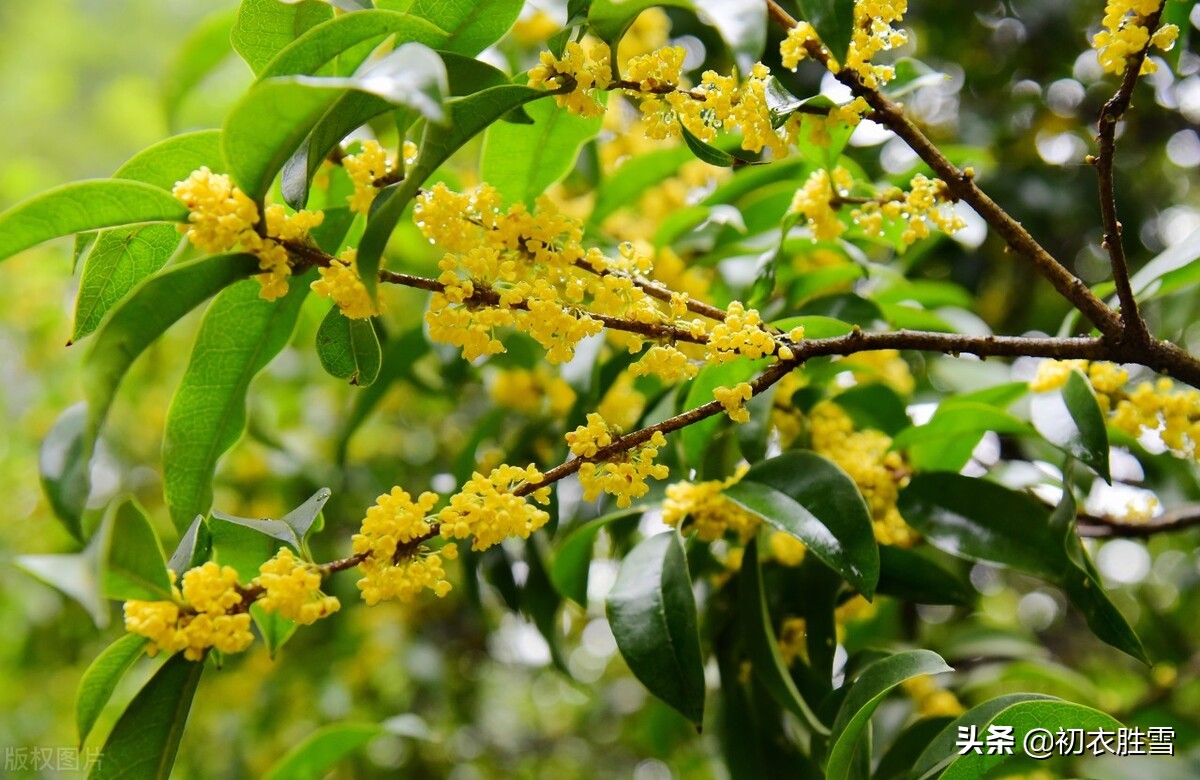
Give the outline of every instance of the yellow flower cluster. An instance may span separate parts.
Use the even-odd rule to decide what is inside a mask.
[[[265,591],[258,603],[266,612],[277,612],[283,617],[306,626],[339,610],[341,605],[336,597],[324,595],[321,591],[322,577],[319,567],[295,557],[290,548],[282,547],[274,557],[260,565],[260,574],[256,581]]]
[[[899,351],[890,349],[859,352],[836,360],[837,366],[849,369],[858,383],[882,382],[906,397],[912,394],[915,388],[915,382],[908,364],[901,356]]]
[[[305,240],[310,230],[323,222],[324,213],[303,210],[289,216],[282,206],[274,205],[266,209],[264,230],[265,238],[254,229],[260,220],[257,205],[224,174],[214,174],[206,167],[202,167],[174,186],[172,193],[189,209],[189,223],[179,228],[197,248],[210,253],[228,252],[238,247],[257,256],[262,273],[255,276],[262,286],[260,297],[272,301],[286,294],[291,270],[288,253],[281,241]]]
[[[1085,375],[1096,392],[1097,401],[1109,425],[1135,438],[1147,431],[1157,432],[1163,443],[1178,455],[1200,461],[1200,390],[1176,387],[1170,379],[1160,378],[1154,382],[1143,381],[1130,389],[1128,372],[1112,363],[1081,360],[1045,360],[1039,366],[1038,373],[1030,383],[1030,390],[1041,392],[1057,389],[1065,383],[1071,371],[1079,371]]]
[[[1124,73],[1128,58],[1148,47],[1155,47],[1167,52],[1174,46],[1178,33],[1178,28],[1172,24],[1163,25],[1152,35],[1145,25],[1145,18],[1163,6],[1163,0],[1109,0],[1106,5],[1103,21],[1104,28],[1093,37],[1092,46],[1098,53],[1100,65],[1106,72],[1119,75]],[[1145,75],[1155,72],[1157,66],[1148,58],[1143,61],[1139,75]]]
[[[896,506],[899,491],[908,481],[904,463],[899,453],[890,450],[891,438],[877,430],[856,431],[850,417],[834,402],[822,401],[813,407],[809,414],[810,443],[812,450],[834,462],[853,479],[867,503],[873,523],[876,538],[879,543],[902,547],[911,547],[918,539],[916,532],[905,523]]]
[[[364,556],[359,567],[364,576],[356,583],[368,605],[391,599],[410,601],[426,588],[433,590],[438,597],[444,597],[452,588],[447,580],[442,559],[454,559],[458,549],[451,543],[435,553],[421,543],[433,533],[429,514],[438,501],[438,496],[430,492],[423,493],[414,503],[409,493],[395,486],[390,492],[379,496],[375,505],[368,509],[360,530],[352,539],[354,554]]]
[[[918,174],[911,180],[908,193],[898,188],[888,188],[876,199],[863,204],[851,212],[851,217],[866,234],[884,235],[884,219],[902,219],[908,224],[901,237],[905,244],[910,245],[921,239],[927,238],[931,233],[931,224],[949,236],[965,227],[965,221],[954,209],[944,182]]]
[[[789,209],[790,213],[805,216],[814,241],[827,241],[836,239],[846,230],[846,226],[838,219],[836,206],[853,185],[853,178],[848,170],[839,166],[834,169],[831,176],[830,172],[824,169],[815,170],[795,194]]]
[[[472,477],[439,513],[440,532],[443,537],[461,539],[473,537],[472,550],[484,550],[509,537],[527,538],[549,521],[549,514],[512,492],[523,484],[538,484],[544,480],[542,473],[531,464],[524,469],[504,464],[494,469],[486,476],[476,472]],[[531,497],[543,506],[550,502],[550,486],[544,486],[533,491]]]
[[[574,113],[587,117],[601,116],[605,110],[602,102],[597,101],[595,90],[607,90],[612,82],[611,54],[608,45],[601,42],[592,44],[586,51],[579,42],[568,42],[560,59],[547,50],[541,53],[540,64],[529,71],[529,85],[535,88],[542,87],[553,90],[568,90],[554,96],[558,104]]]
[[[383,313],[385,307],[381,301],[374,305],[366,288],[358,274],[356,264],[356,249],[346,249],[327,266],[318,269],[321,278],[311,283],[311,289],[319,296],[332,299],[337,305],[344,316],[353,319],[363,319]]]
[[[641,358],[629,368],[630,372],[635,376],[654,375],[666,382],[671,383],[684,379],[695,378],[700,368],[694,363],[679,349],[671,345],[652,345]]]
[[[174,653],[182,650],[189,660],[200,661],[208,648],[214,647],[225,654],[244,651],[254,641],[250,629],[250,616],[246,611],[231,612],[243,602],[236,571],[229,566],[221,567],[213,561],[184,573],[181,590],[174,588],[174,601],[127,601],[124,606],[125,630],[149,638],[148,654],[154,655],[158,652]]]
[[[720,386],[713,390],[714,399],[720,403],[731,420],[738,423],[745,423],[750,421],[749,411],[746,407],[746,402],[750,400],[753,395],[753,389],[749,382],[741,382],[732,388]]]
[[[921,717],[956,716],[961,715],[964,711],[964,707],[954,693],[939,686],[931,675],[922,675],[903,681],[902,686],[905,691],[914,701],[916,711]]]
[[[773,337],[766,330],[758,311],[754,309],[746,309],[740,301],[732,301],[727,308],[725,320],[712,327],[707,344],[707,357],[710,363],[721,364],[740,357],[750,359],[758,359],[775,353],[777,345]]]
[[[666,489],[666,498],[662,506],[662,522],[680,528],[682,533],[694,529],[699,540],[709,542],[723,538],[729,532],[735,533],[743,543],[749,540],[762,524],[758,517],[746,511],[725,496],[722,491],[741,480],[748,467],[743,467],[727,479],[696,482],[682,481],[671,484]]]
[[[498,371],[493,377],[490,387],[491,398],[498,405],[529,415],[549,414],[554,417],[561,417],[570,410],[576,399],[576,394],[569,384],[559,376],[553,375],[547,367],[540,365],[534,370],[516,369]]]
[[[579,478],[584,491],[584,500],[593,501],[603,492],[615,496],[619,507],[624,508],[630,506],[633,499],[643,497],[649,489],[645,478],[664,479],[669,475],[669,467],[652,462],[666,442],[665,435],[656,430],[648,442],[631,448],[598,463],[586,462],[579,468]],[[572,454],[580,458],[593,458],[618,437],[599,413],[589,413],[587,423],[568,433],[566,439]]]
[[[351,210],[367,216],[379,188],[377,183],[390,177],[395,171],[395,167],[382,146],[375,140],[366,140],[361,143],[362,149],[358,154],[344,156],[341,163],[354,185],[354,193],[347,197]],[[404,141],[402,148],[403,161],[406,166],[416,161],[418,148],[412,142]]]
[[[426,317],[432,339],[457,345],[468,360],[505,351],[495,330],[508,326],[527,333],[547,350],[547,360],[553,364],[570,360],[580,340],[599,333],[604,327],[592,314],[618,317],[646,324],[680,325],[702,334],[703,321],[683,322],[671,307],[650,297],[631,277],[651,272],[653,263],[630,244],[622,246],[618,258],[609,258],[596,249],[584,249],[582,223],[561,213],[552,201],[543,196],[532,213],[520,203],[502,211],[498,193],[484,184],[471,195],[454,193],[440,183],[417,199],[414,218],[426,237],[446,250],[438,280],[444,289],[433,294]],[[631,350],[641,349],[640,336],[628,340]]]
[[[874,89],[891,81],[895,75],[894,67],[874,65],[872,61],[877,54],[902,46],[908,38],[905,32],[892,28],[893,24],[901,21],[907,9],[907,0],[855,0],[852,38],[846,56],[845,67],[855,73],[863,84]],[[793,71],[800,62],[809,56],[808,44],[821,42],[814,28],[806,22],[801,22],[789,31],[780,48],[782,64]],[[822,47],[829,57],[829,69],[835,73],[841,70],[836,53],[832,53]]]

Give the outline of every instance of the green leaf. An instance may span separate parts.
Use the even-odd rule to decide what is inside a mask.
[[[382,359],[380,344],[370,319],[352,319],[345,317],[335,304],[323,320],[316,336],[316,348],[322,366],[330,375],[342,379],[348,379],[350,384],[365,387],[373,383],[378,376]]]
[[[798,326],[805,327],[804,339],[815,339],[834,338],[845,335],[853,331],[853,325],[836,318],[820,315],[805,315],[781,319],[773,322],[773,326],[786,333]]]
[[[447,32],[449,37],[444,45],[446,50],[473,57],[503,37],[518,17],[524,4],[522,0],[476,0],[472,3],[459,0],[413,0],[404,10],[413,15],[426,19]],[[410,0],[400,0],[402,4]]]
[[[953,720],[953,715],[925,717],[915,722],[898,735],[881,759],[871,780],[908,780],[911,768],[921,752],[925,749],[935,736],[939,733]]]
[[[96,179],[77,182],[54,188],[16,205],[0,214],[0,260],[51,239],[83,231],[130,224],[152,222],[186,222],[188,212],[185,206],[170,194],[152,185],[137,181],[114,179]]]
[[[607,601],[607,614],[618,648],[631,670],[647,689],[699,727],[703,719],[705,684],[697,624],[697,612],[683,546],[678,535],[673,531],[646,538],[624,558]]]
[[[313,529],[317,519],[326,503],[331,496],[331,491],[327,488],[321,488],[302,504],[283,517],[280,521],[291,527],[296,537],[303,541]]]
[[[143,279],[152,275],[163,267],[180,245],[182,236],[173,225],[149,224],[100,232],[87,256],[80,282],[76,305],[71,341],[76,342],[93,332],[107,312]]]
[[[878,383],[867,383],[858,385],[835,396],[831,400],[843,409],[858,428],[870,428],[882,431],[890,436],[894,436],[911,425],[904,402],[896,392],[886,385]],[[845,365],[869,373],[871,369],[861,368],[853,364],[852,360]]]
[[[1103,414],[1088,381],[1077,371],[1071,370],[1063,388],[1033,395],[1031,402],[1031,416],[1034,426],[1047,441],[1091,467],[1107,482],[1111,482],[1109,466],[1109,442]]]
[[[421,43],[409,42],[382,56],[368,60],[350,77],[294,76],[294,82],[317,88],[335,88],[354,89],[378,96],[395,105],[410,108],[431,122],[442,123],[444,119],[442,103],[448,90],[448,80],[444,64],[436,52]]]
[[[897,507],[904,519],[934,545],[955,556],[1010,567],[1048,579],[1057,578],[1065,564],[1064,556],[1049,529],[1049,510],[1034,498],[989,481],[956,474],[938,472],[916,475],[900,494]]]
[[[548,572],[549,578],[560,594],[586,608],[588,604],[587,591],[589,572],[595,542],[600,530],[613,522],[642,514],[643,507],[629,507],[594,519],[572,530],[557,547],[551,560]]]
[[[593,0],[588,13],[588,25],[592,32],[606,42],[615,50],[620,39],[628,28],[642,11],[654,7],[676,7],[694,10],[694,3],[689,0]]]
[[[160,541],[144,510],[134,499],[127,499],[115,505],[106,520],[112,527],[106,531],[110,536],[103,576],[103,593],[108,598],[116,600],[171,600],[173,593]]]
[[[209,15],[190,32],[175,55],[164,80],[164,109],[169,123],[174,126],[178,121],[178,111],[184,100],[194,88],[232,53],[230,36],[238,14],[235,9],[222,9]]]
[[[338,16],[309,30],[281,51],[259,75],[259,80],[281,76],[298,75],[312,75],[325,70],[327,65],[351,49],[357,51],[365,46],[373,46],[394,35],[397,45],[409,42],[417,42],[436,48],[443,46],[447,37],[443,30],[418,17],[386,10],[366,10]],[[362,62],[357,56],[339,64],[351,71]]]
[[[43,491],[55,515],[74,538],[82,542],[84,537],[82,517],[90,491],[89,467],[90,457],[86,431],[88,411],[85,404],[80,403],[70,407],[60,415],[42,441],[39,451],[39,475]]]
[[[226,514],[217,510],[212,510],[211,515],[213,520],[232,524],[246,528],[268,537],[287,544],[296,549],[300,548],[300,537],[291,526],[281,521],[267,518],[245,518]],[[221,524],[216,522],[214,528]]]
[[[1001,696],[979,704],[948,724],[925,748],[912,766],[910,777],[917,778],[925,778],[930,777],[943,770],[958,754],[958,729],[973,726],[986,735],[986,724],[992,722],[998,714],[1018,703],[1043,700],[1052,701],[1053,697],[1031,693],[1018,693]]]
[[[749,74],[755,63],[761,58],[767,40],[767,4],[734,0],[695,0],[696,10],[714,25],[734,55],[739,71]]]
[[[277,612],[269,612],[263,609],[260,601],[250,604],[249,611],[267,650],[270,658],[274,659],[281,648],[294,634],[298,626],[296,622],[283,617]]]
[[[198,683],[204,668],[204,663],[188,661],[181,653],[169,659],[139,692],[114,727],[103,748],[101,760],[94,764],[89,776],[90,780],[105,780],[134,777],[167,780],[170,775]]]
[[[684,406],[689,409],[714,401],[713,391],[719,386],[732,387],[755,376],[765,363],[765,360],[738,360],[716,365],[705,366],[689,384]],[[694,468],[702,463],[705,451],[725,418],[721,415],[714,415],[682,429],[680,437],[687,463]]]
[[[281,0],[243,0],[230,36],[233,47],[257,75],[281,51],[311,28],[332,18],[333,10],[328,4],[312,0],[296,3],[288,3]]]
[[[757,464],[748,471],[741,481],[725,490],[726,496],[774,527],[803,541],[816,556],[840,574],[867,598],[872,599],[879,576],[879,554],[869,510],[853,480],[832,462],[812,452],[795,450]]]
[[[247,583],[260,574],[261,565],[274,556],[281,546],[280,542],[260,529],[243,524],[215,517],[209,524],[212,540],[213,560],[222,566],[230,566],[238,572],[240,582]]]
[[[956,575],[932,560],[929,556],[910,550],[883,544],[879,547],[880,561],[880,574],[877,593],[893,596],[913,603],[934,604],[969,605],[972,598],[972,589]]]
[[[573,114],[550,100],[529,104],[527,111],[534,120],[532,124],[518,124],[503,122],[492,124],[485,132],[480,162],[480,177],[496,188],[508,203],[524,203],[532,206],[536,198],[573,169],[582,146],[599,132],[604,117],[586,118]]]
[[[223,170],[223,161],[220,144],[220,130],[202,130],[173,136],[150,146],[134,155],[114,173],[114,178],[139,181],[170,191],[178,181],[184,179],[193,171],[205,166],[216,172]]]
[[[739,611],[745,626],[743,636],[755,673],[772,698],[784,709],[792,713],[817,734],[828,735],[830,730],[814,713],[797,688],[783,661],[770,617],[760,569],[757,542],[752,540],[745,548],[745,554],[738,581]]]
[[[914,650],[891,655],[869,665],[850,686],[848,692],[839,709],[833,725],[829,758],[826,770],[828,779],[835,780],[850,778],[857,746],[874,712],[886,694],[905,680],[928,674],[936,674],[953,671],[939,655],[927,650]]]
[[[1124,726],[1111,716],[1089,707],[1065,701],[1036,700],[1016,703],[1000,711],[985,725],[994,724],[1013,727],[1014,744],[1021,747],[1025,737],[1032,729],[1047,729],[1052,735],[1056,735],[1059,728],[1077,728],[1087,732],[1103,730],[1115,733]],[[942,780],[971,780],[992,775],[994,770],[1018,758],[1019,748],[1012,756],[1001,753],[989,754],[985,746],[979,755],[971,751],[954,759],[941,776]],[[986,727],[982,733],[986,735]]]
[[[360,277],[373,296],[380,260],[392,231],[409,204],[427,178],[462,145],[506,113],[548,93],[523,86],[505,85],[485,89],[469,96],[447,101],[448,127],[427,124],[419,148],[419,156],[402,183],[378,195],[358,250],[357,261]]]
[[[108,542],[98,533],[81,552],[73,554],[29,555],[18,556],[15,560],[16,566],[71,598],[83,607],[92,618],[97,628],[106,628],[110,620],[109,604],[101,595],[103,545]]]
[[[203,258],[176,266],[143,282],[112,314],[100,329],[90,351],[84,359],[84,389],[87,402],[87,438],[93,441],[100,431],[121,381],[136,358],[172,325],[201,303],[221,290],[258,271],[258,260],[251,255],[237,254]]]
[[[211,540],[205,520],[204,515],[198,515],[183,534],[167,564],[169,570],[179,574],[201,564],[207,557],[211,547]]]
[[[910,463],[919,471],[959,471],[965,465],[984,434],[990,431],[1002,434],[1035,435],[1036,431],[1027,423],[993,406],[982,403],[956,400],[951,404],[943,403],[925,425],[908,427],[893,437],[892,449],[908,450]]]
[[[833,122],[821,115],[806,115],[802,120],[796,143],[802,158],[814,166],[832,171],[854,130],[846,122]],[[804,103],[830,108],[837,104],[824,95],[809,99]]]
[[[847,53],[852,36],[854,19],[854,0],[800,0],[801,19],[810,23],[815,29],[822,42],[830,51],[839,63],[845,63]]]
[[[700,139],[692,133],[681,123],[679,129],[687,147],[697,159],[712,166],[732,168],[747,164],[746,160],[741,159]]]
[[[83,674],[78,687],[76,699],[76,720],[79,746],[84,744],[101,712],[111,697],[120,680],[142,654],[149,640],[137,634],[124,634],[98,655]]]
[[[382,726],[375,724],[340,723],[325,726],[308,735],[270,768],[265,776],[266,780],[321,780],[338,761],[362,748],[375,738],[386,732]]]
[[[164,484],[167,503],[176,527],[182,529],[198,514],[206,514],[212,501],[212,480],[219,456],[237,440],[245,426],[246,398],[251,381],[289,341],[313,273],[293,280],[288,294],[280,301],[268,302],[259,297],[260,284],[249,280],[233,285],[219,295],[208,308],[186,370],[168,412],[163,449]]]
[[[676,147],[650,152],[625,161],[614,174],[601,181],[598,186],[598,194],[589,219],[589,225],[598,225],[611,214],[624,207],[635,207],[644,192],[675,174],[684,163],[692,159],[692,153],[686,148]]]

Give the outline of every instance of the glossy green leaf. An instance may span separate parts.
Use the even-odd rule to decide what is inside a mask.
[[[180,245],[182,236],[173,225],[146,224],[132,227],[101,231],[88,254],[80,282],[71,339],[74,343],[93,332],[107,312],[143,279],[152,275],[164,266]]]
[[[448,79],[442,59],[429,47],[417,42],[409,42],[380,57],[368,60],[351,77],[328,77],[294,76],[294,82],[317,88],[338,88],[359,90],[382,98],[398,106],[409,108],[430,121],[441,124],[444,119],[442,103],[448,90]]]
[[[260,80],[281,76],[300,75],[312,75],[326,72],[327,66],[349,50],[359,51],[362,46],[372,46],[393,35],[397,46],[407,42],[418,42],[434,48],[443,46],[447,37],[445,32],[424,19],[388,10],[367,10],[348,14],[343,14],[310,29],[283,49],[258,76]],[[340,64],[350,72],[362,62],[359,56]]]
[[[694,3],[689,0],[593,0],[588,11],[588,25],[593,33],[608,43],[615,49],[618,41],[641,12],[651,7],[678,7],[694,10]]]
[[[124,601],[137,599],[144,600],[171,600],[172,589],[160,541],[144,510],[134,499],[128,499],[115,504],[106,520],[112,527],[105,532],[110,535],[103,578],[103,593],[107,598]]]
[[[1103,414],[1088,381],[1078,371],[1070,371],[1066,382],[1060,389],[1034,394],[1031,403],[1031,416],[1034,426],[1047,441],[1089,466],[1107,481],[1111,482],[1109,467],[1109,442]]]
[[[683,546],[678,535],[673,531],[646,538],[625,556],[607,601],[607,614],[618,648],[631,670],[647,689],[699,727],[703,720],[705,684],[697,624],[697,612]]]
[[[142,688],[119,719],[103,747],[101,760],[95,763],[89,775],[90,780],[126,780],[130,778],[161,780],[169,779],[204,663],[187,661],[181,653],[169,659]]]
[[[335,304],[323,320],[316,336],[317,354],[323,367],[331,376],[348,380],[351,385],[366,387],[373,383],[378,376],[382,359],[381,348],[374,328],[369,319],[352,319],[345,317]]]
[[[953,670],[937,654],[927,650],[913,650],[889,656],[869,665],[850,686],[849,690],[839,709],[833,725],[829,758],[826,771],[830,780],[842,780],[850,777],[857,746],[875,710],[888,692],[906,680],[923,675],[945,673]]]
[[[392,231],[409,204],[427,178],[463,144],[508,112],[545,95],[542,91],[516,85],[505,85],[486,89],[469,96],[447,101],[448,126],[443,128],[428,123],[419,144],[419,157],[402,183],[385,191],[378,196],[358,250],[357,261],[360,276],[370,292],[374,294],[380,259]]]
[[[325,726],[308,735],[270,768],[265,776],[266,780],[319,780],[327,775],[337,762],[362,748],[375,738],[385,732],[384,728],[376,724],[339,723]]]
[[[331,496],[331,491],[327,488],[321,488],[302,504],[288,513],[280,520],[292,528],[297,538],[303,541],[313,529],[324,506]]]
[[[943,403],[925,425],[909,427],[893,437],[892,449],[908,451],[909,461],[918,471],[959,471],[968,461],[986,432],[1016,435],[1036,435],[1036,431],[1027,423],[991,405],[965,401],[956,401],[950,404]]]
[[[191,31],[174,57],[164,80],[164,109],[169,123],[176,125],[180,106],[193,89],[220,65],[233,51],[230,38],[238,13],[236,9],[222,9],[211,14],[203,20]]]
[[[82,746],[86,741],[98,717],[110,698],[120,680],[142,654],[149,640],[137,634],[124,634],[98,655],[86,669],[79,683],[76,698],[76,721],[78,732],[78,743]]]
[[[184,179],[193,171],[205,166],[216,172],[222,172],[223,160],[220,147],[220,130],[201,130],[173,136],[150,146],[134,155],[114,173],[114,178],[139,181],[170,191],[178,181]]]
[[[176,266],[143,282],[112,314],[100,329],[84,361],[84,389],[87,402],[87,435],[92,441],[100,430],[120,384],[135,359],[172,325],[204,301],[235,282],[258,271],[258,260],[251,255],[237,254],[203,258]]]
[[[590,224],[597,225],[614,212],[622,208],[635,206],[643,193],[673,175],[686,162],[693,158],[688,148],[676,147],[650,152],[625,161],[614,173],[599,183],[599,191],[589,219]]]
[[[1053,697],[1031,693],[1018,693],[1001,696],[981,703],[949,723],[925,748],[912,766],[911,778],[928,778],[943,770],[958,754],[957,740],[959,728],[975,726],[978,732],[986,733],[986,724],[992,722],[998,714],[1019,703],[1038,700],[1053,701]]]
[[[1124,725],[1109,715],[1092,708],[1066,701],[1044,700],[1035,700],[1016,703],[998,712],[988,723],[1012,727],[1014,743],[1018,746],[1023,745],[1025,736],[1033,729],[1046,729],[1055,737],[1059,729],[1082,729],[1085,733],[1102,730],[1114,733]],[[990,754],[984,746],[979,754],[972,751],[954,758],[941,776],[942,780],[971,780],[992,775],[994,770],[1017,759],[1016,753],[1022,752],[1019,747],[1012,755],[1001,753]]]
[[[352,131],[374,118],[393,110],[393,105],[388,101],[375,95],[352,91],[343,95],[331,105],[302,144],[287,161],[281,171],[281,192],[286,203],[298,211],[307,205],[312,178],[331,152]]]
[[[388,0],[380,5],[406,11],[415,16],[426,19],[447,33],[448,37],[444,49],[469,56],[474,56],[502,38],[520,14],[524,0],[476,0],[470,3],[459,0]]]
[[[757,375],[765,361],[738,360],[716,365],[706,365],[688,385],[684,406],[689,409],[714,401],[713,391],[719,386],[732,387]],[[687,462],[691,467],[698,467],[710,442],[725,418],[720,415],[714,415],[684,428],[679,434]]]
[[[872,598],[879,578],[879,553],[868,508],[853,480],[829,460],[809,451],[795,450],[754,465],[740,481],[724,491],[726,496],[774,527],[803,541],[816,556],[840,574],[867,598]]]
[[[746,161],[739,158],[700,139],[688,130],[684,125],[680,124],[680,133],[687,147],[697,159],[709,165],[720,167],[732,168],[746,164]]]
[[[936,735],[942,731],[954,718],[948,715],[924,717],[907,727],[899,734],[880,759],[871,780],[909,780],[909,772],[915,761]]]
[[[197,514],[206,514],[212,501],[212,481],[218,458],[239,438],[245,425],[246,397],[252,380],[286,344],[290,338],[313,273],[293,280],[287,296],[273,303],[259,298],[260,285],[251,279],[231,286],[217,297],[207,310],[186,370],[168,412],[163,449],[164,484],[168,507],[176,527],[183,530]]]
[[[491,125],[485,132],[480,162],[481,178],[496,188],[507,202],[531,204],[553,184],[563,178],[573,169],[582,146],[599,132],[603,117],[585,118],[572,113],[550,101],[530,103],[526,110],[534,120],[532,124],[519,124],[500,122]]]
[[[16,566],[73,599],[88,612],[97,628],[102,629],[108,626],[110,619],[109,604],[101,594],[103,541],[98,533],[80,553],[68,554],[24,555],[15,558]]]
[[[783,661],[770,617],[760,569],[757,543],[753,541],[746,546],[738,581],[739,611],[745,626],[743,638],[754,672],[772,698],[784,709],[792,713],[817,734],[829,735],[828,726],[821,722],[801,695]]]
[[[129,224],[153,222],[182,222],[187,220],[187,208],[169,193],[144,182],[116,179],[93,179],[62,185],[16,205],[0,214],[0,261],[47,240],[79,232]]]
[[[804,327],[805,331],[804,339],[815,339],[834,338],[848,334],[853,331],[853,325],[844,321],[831,317],[820,315],[803,315],[786,318],[772,322],[773,326],[786,333],[797,327]]]
[[[815,29],[822,42],[830,51],[839,63],[844,63],[853,31],[854,17],[854,0],[800,0],[801,19],[810,23]]]
[[[203,515],[198,515],[182,535],[176,547],[167,563],[168,569],[179,574],[201,564],[206,560],[211,548],[211,538]]]
[[[84,541],[82,517],[90,491],[90,477],[89,466],[91,450],[87,443],[87,406],[81,403],[70,407],[61,414],[43,439],[39,449],[39,476],[43,491],[55,515],[77,541]]]
[[[291,526],[279,520],[267,518],[247,518],[230,515],[213,509],[211,513],[213,521],[221,521],[214,523],[214,528],[222,523],[228,523],[249,529],[275,540],[288,544],[294,548],[299,549],[300,545],[300,537]]]
[[[880,574],[877,593],[893,596],[912,603],[966,605],[971,602],[973,592],[970,586],[958,576],[940,565],[927,556],[914,551],[890,545],[881,545],[879,549],[880,559]]]
[[[243,0],[230,36],[233,48],[247,63],[257,75],[273,58],[309,29],[333,17],[333,10],[328,4],[314,0],[307,0],[297,3],[288,3],[281,0]]]
[[[905,402],[892,387],[876,382],[866,382],[835,395],[831,400],[843,409],[854,422],[857,428],[868,428],[882,431],[890,436],[894,436],[911,425],[911,421],[907,415]],[[863,367],[862,372],[870,377],[871,369]],[[855,364],[854,371],[860,371],[859,367]],[[847,367],[853,365],[851,360]]]
[[[249,609],[252,619],[260,635],[270,657],[274,659],[281,648],[294,634],[298,627],[297,623],[282,616],[277,612],[269,612],[263,609],[260,602],[254,602]]]
[[[632,507],[596,518],[572,530],[557,547],[551,560],[548,571],[549,578],[560,594],[586,608],[588,604],[587,591],[589,572],[594,545],[600,530],[611,523],[641,514],[644,510],[639,507]]]
[[[212,559],[222,566],[230,566],[238,572],[240,582],[247,583],[260,574],[260,567],[264,562],[273,557],[281,546],[281,542],[259,528],[254,528],[242,523],[229,521],[215,517],[209,522],[212,544]]]
[[[798,151],[804,160],[814,166],[828,170],[834,169],[854,129],[844,122],[832,122],[821,116],[805,116],[801,122],[796,142]],[[834,105],[833,101],[824,96],[807,100],[807,103],[830,107]]]

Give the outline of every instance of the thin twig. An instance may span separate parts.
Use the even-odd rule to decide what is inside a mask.
[[[1089,159],[1096,167],[1099,180],[1099,198],[1104,235],[1103,246],[1108,252],[1120,306],[1120,317],[1125,339],[1141,344],[1149,344],[1151,337],[1139,309],[1130,281],[1129,268],[1123,245],[1122,227],[1117,214],[1114,178],[1115,136],[1118,122],[1130,106],[1133,91],[1150,46],[1149,35],[1145,46],[1128,58],[1122,82],[1116,93],[1104,105],[1097,122],[1099,155]],[[1144,19],[1143,23],[1150,34],[1157,27],[1165,4],[1160,2],[1157,9]]]
[[[1176,532],[1200,526],[1200,502],[1180,506],[1168,511],[1149,521],[1143,522],[1132,522],[1101,515],[1080,514],[1077,520],[1077,529],[1080,536],[1095,538],[1142,538],[1164,533]]]

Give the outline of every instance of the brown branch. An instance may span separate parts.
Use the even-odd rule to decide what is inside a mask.
[[[1099,196],[1102,222],[1104,230],[1103,247],[1107,250],[1120,305],[1120,318],[1124,331],[1124,338],[1143,345],[1152,340],[1139,308],[1130,281],[1129,268],[1123,245],[1122,227],[1117,213],[1114,178],[1115,134],[1118,122],[1130,106],[1133,91],[1150,46],[1149,34],[1146,45],[1127,60],[1122,82],[1116,93],[1104,105],[1097,124],[1098,156],[1090,158],[1097,170],[1099,181]],[[1150,34],[1157,27],[1165,4],[1161,1],[1156,10],[1142,21]]]
[[[1094,538],[1142,538],[1164,533],[1177,532],[1200,525],[1200,503],[1192,503],[1176,507],[1149,521],[1143,522],[1131,522],[1107,516],[1080,514],[1077,520],[1077,529],[1080,536]]]

